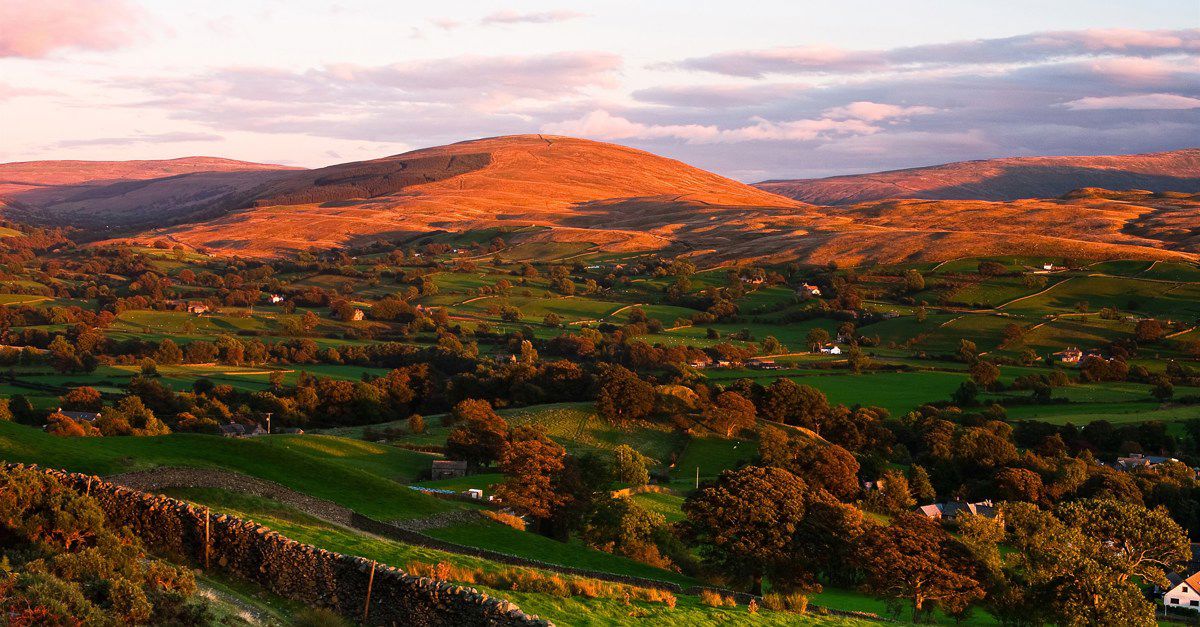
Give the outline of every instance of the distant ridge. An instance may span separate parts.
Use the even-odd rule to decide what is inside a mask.
[[[1115,190],[1141,189],[1152,191],[1200,192],[1200,147],[1167,152],[1125,155],[1100,156],[1023,157],[960,162],[874,173],[813,179],[773,180],[755,184],[757,188],[816,205],[840,205],[901,198],[940,200],[977,200],[1008,201],[1027,198],[1055,198],[1078,188],[1093,187]]]

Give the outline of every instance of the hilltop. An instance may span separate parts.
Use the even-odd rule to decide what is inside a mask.
[[[719,263],[750,261],[858,264],[948,260],[966,255],[1025,255],[1102,259],[1107,258],[1192,259],[1198,253],[1196,196],[1126,189],[1131,186],[1200,189],[1200,178],[1194,178],[1200,150],[1120,157],[1011,159],[940,166],[939,175],[910,174],[930,190],[967,195],[969,199],[886,199],[817,206],[751,186],[651,153],[613,144],[548,135],[520,135],[472,140],[371,160],[308,170],[204,158],[156,162],[38,162],[0,166],[21,189],[0,194],[12,205],[4,213],[21,221],[81,227],[90,240],[167,243],[214,254],[266,258],[383,240],[405,241],[438,232],[463,233],[497,229],[507,232],[509,245],[534,243],[608,252],[653,251],[670,255],[691,255]],[[864,177],[841,177],[848,194],[865,197],[885,195],[880,185],[894,191],[900,183],[873,183]],[[1031,193],[1067,188],[1038,198],[996,201],[998,180],[1015,190],[1026,179]],[[1098,175],[1120,191],[1084,187]]]
[[[939,200],[980,200],[1003,201],[1031,198],[1057,197],[1084,186],[1123,190],[1142,189],[1153,191],[1200,192],[1200,148],[1167,152],[1105,156],[1026,157],[971,161],[866,174],[838,176],[815,179],[771,180],[755,184],[758,188],[805,202],[822,205],[843,205],[891,199],[908,198]]]

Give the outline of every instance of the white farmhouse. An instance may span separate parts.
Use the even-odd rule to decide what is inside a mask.
[[[1163,601],[1166,609],[1179,608],[1186,608],[1200,610],[1200,593],[1197,589],[1200,585],[1200,571],[1178,583],[1164,594]]]

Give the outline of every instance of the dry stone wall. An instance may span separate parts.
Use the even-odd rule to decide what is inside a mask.
[[[207,510],[172,498],[140,492],[87,475],[42,469],[72,488],[95,498],[112,524],[127,526],[150,547],[168,556],[221,569],[255,583],[275,593],[306,604],[328,608],[371,625],[456,626],[510,626],[519,627],[548,626],[552,623],[524,613],[517,606],[470,588],[408,574],[396,568],[302,544],[258,524],[225,515],[209,515]]]

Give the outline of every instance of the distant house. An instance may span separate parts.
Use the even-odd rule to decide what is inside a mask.
[[[282,434],[290,434],[301,435],[305,433],[303,429],[296,427],[283,427],[279,428],[273,429],[273,433]]]
[[[484,495],[483,490],[475,488],[471,488],[466,491],[466,494],[469,498],[477,500],[482,500]]]
[[[1142,468],[1151,469],[1159,465],[1169,462],[1180,461],[1174,458],[1159,456],[1147,456],[1139,453],[1135,453],[1124,457],[1118,457],[1116,464],[1116,468],[1124,471],[1130,471]]]
[[[741,280],[744,283],[755,285],[759,285],[765,282],[762,277],[742,277]]]
[[[749,368],[761,370],[780,370],[784,368],[773,360],[767,359],[752,359],[747,362]]]
[[[712,366],[712,360],[706,357],[702,358],[696,358],[689,361],[688,364],[691,367],[697,369],[703,369]]]
[[[515,363],[518,361],[518,357],[514,354],[510,353],[497,353],[493,358],[494,361],[498,363],[502,363],[506,362],[511,363]]]
[[[246,425],[239,423],[230,422],[225,424],[219,425],[219,429],[222,436],[227,437],[252,437],[266,434],[266,431],[259,425]]]
[[[102,414],[98,412],[70,411],[64,411],[61,407],[56,412],[78,422],[79,421],[87,422],[91,423],[100,418]]]
[[[1048,262],[1043,264],[1042,268],[1046,271],[1053,271],[1055,266],[1051,263]]]
[[[1058,357],[1061,363],[1076,364],[1080,362],[1083,357],[1083,351],[1075,347],[1071,347],[1053,354]]]
[[[1173,586],[1162,596],[1165,609],[1180,608],[1188,608],[1200,611],[1200,594],[1197,590],[1200,586],[1200,571],[1186,578],[1178,581],[1172,580]],[[1179,579],[1177,574],[1174,579]]]
[[[884,487],[885,483],[883,479],[879,479],[874,481],[862,481],[861,483],[863,491],[866,492],[880,490]]]
[[[952,521],[961,515],[966,514],[978,515],[988,518],[995,518],[998,514],[998,510],[989,499],[981,502],[972,503],[961,501],[954,501],[922,506],[917,509],[919,513],[931,519]]]
[[[823,354],[836,355],[842,354],[840,347],[835,344],[829,343],[819,346],[819,352]]]
[[[351,321],[362,321],[365,317],[365,313],[360,309],[354,309],[354,310],[351,316]]]
[[[435,460],[432,462],[431,477],[434,480],[465,477],[467,469],[467,461],[445,460]]]
[[[804,297],[820,297],[822,294],[820,288],[817,286],[805,283],[797,290],[797,294]]]
[[[209,312],[210,308],[206,305],[202,303],[189,303],[187,306],[188,313],[197,314],[201,314]]]
[[[282,295],[276,294],[272,294],[269,298],[270,303],[274,304],[278,304],[284,301],[286,299]]]

